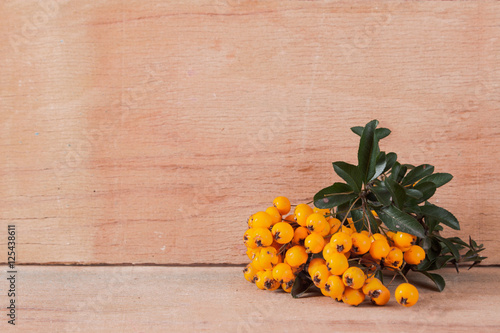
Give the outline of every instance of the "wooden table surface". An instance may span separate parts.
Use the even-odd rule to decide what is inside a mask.
[[[242,279],[240,265],[248,261],[241,241],[249,215],[270,206],[274,196],[287,195],[293,203],[308,202],[316,191],[340,179],[332,171],[331,162],[342,160],[355,164],[358,138],[348,129],[376,118],[393,132],[381,145],[383,150],[396,152],[403,163],[436,165],[436,172],[452,172],[454,180],[436,192],[436,202],[456,215],[461,224],[461,231],[445,230],[446,235],[470,236],[485,245],[486,265],[499,265],[500,135],[500,1],[437,1],[169,0],[8,0],[0,2],[0,266],[7,262],[7,225],[15,225],[18,267],[18,332],[78,332],[227,331],[231,332],[328,330],[361,332],[494,331],[500,327],[499,313],[500,267],[483,267],[457,275],[447,269],[448,288],[441,294],[422,288],[422,299],[416,307],[407,310],[398,306],[350,308],[321,297],[294,300],[282,293],[263,293]],[[6,269],[0,272],[0,332],[10,329],[6,324]]]
[[[320,295],[312,294],[305,298],[294,299],[288,294],[279,291],[271,292],[260,290],[243,278],[241,267],[57,267],[19,266],[19,277],[18,317],[16,329],[9,329],[3,317],[0,323],[1,332],[201,332],[205,331],[224,332],[316,332],[321,330],[343,332],[498,332],[500,303],[500,267],[482,267],[456,274],[454,269],[445,269],[443,275],[447,282],[447,288],[440,294],[427,281],[415,276],[416,284],[420,292],[420,299],[413,308],[405,308],[397,304],[392,296],[391,301],[384,307],[373,306],[368,302],[356,307],[346,305]],[[1,293],[0,304],[5,304],[6,296]]]

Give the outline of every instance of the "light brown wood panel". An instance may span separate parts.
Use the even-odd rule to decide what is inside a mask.
[[[270,292],[261,290],[244,280],[240,267],[53,267],[19,266],[16,328],[6,323],[5,308],[1,312],[0,329],[4,332],[162,332],[170,331],[181,332],[205,331],[232,332],[278,331],[283,332],[325,331],[358,332],[425,332],[432,331],[455,332],[469,332],[478,328],[482,332],[497,332],[500,322],[498,315],[500,292],[498,277],[500,269],[496,267],[483,267],[455,274],[454,269],[446,269],[444,275],[448,283],[442,294],[436,291],[420,276],[415,279],[419,294],[419,301],[412,308],[405,308],[396,303],[393,292],[399,281],[390,286],[391,299],[385,307],[372,306],[368,300],[358,307],[348,306],[318,294],[311,294],[304,298],[296,299],[281,291]],[[0,296],[2,307],[9,301],[3,292]],[[488,284],[488,296],[481,293]],[[1,286],[6,286],[6,281],[2,278]]]
[[[463,226],[458,236],[471,235],[487,245],[488,264],[500,264],[498,192],[500,177],[495,168],[499,161],[500,31],[500,5],[496,2],[371,2],[214,0],[210,1],[73,1],[43,2],[14,0],[1,3],[2,23],[0,27],[0,98],[2,119],[0,123],[0,231],[15,222],[18,232],[18,261],[28,263],[242,263],[246,261],[241,241],[248,215],[269,205],[276,194],[289,196],[295,204],[310,199],[316,191],[337,179],[331,168],[332,160],[356,161],[358,138],[348,129],[376,118],[394,133],[381,144],[384,150],[397,152],[404,163],[434,163],[436,170],[455,174],[453,182],[439,190],[436,201],[456,214]],[[5,262],[7,253],[0,250],[0,261]],[[5,237],[0,237],[0,247],[5,245]]]

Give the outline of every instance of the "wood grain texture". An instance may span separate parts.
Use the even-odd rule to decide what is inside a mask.
[[[254,332],[259,331],[302,332],[306,330],[322,330],[344,332],[426,332],[430,331],[451,332],[469,332],[477,328],[484,332],[497,332],[500,322],[498,311],[500,304],[500,284],[498,280],[500,268],[486,267],[463,272],[458,275],[450,268],[444,274],[448,284],[442,294],[430,288],[427,281],[418,279],[419,301],[413,308],[404,308],[396,303],[393,297],[385,307],[376,307],[367,302],[357,307],[345,305],[320,295],[312,294],[305,298],[294,299],[288,294],[279,291],[267,292],[258,289],[243,278],[240,267],[221,268],[161,267],[24,267],[19,268],[18,320],[14,330],[4,320],[0,321],[2,332],[171,332],[215,331],[220,332]],[[485,284],[490,287],[487,296],[476,291],[484,289]],[[3,292],[0,296],[1,305],[6,304],[6,297]],[[0,312],[5,318],[5,309]]]
[[[487,246],[488,264],[500,264],[499,223],[500,177],[496,167],[499,161],[500,127],[500,4],[496,2],[372,2],[214,0],[210,1],[50,1],[45,2],[12,0],[0,3],[2,24],[0,28],[0,157],[0,234],[11,223],[17,224],[20,263],[242,263],[246,261],[241,241],[247,216],[270,205],[275,195],[286,195],[296,203],[310,199],[317,190],[336,181],[330,162],[340,160],[355,162],[358,141],[348,128],[376,118],[394,133],[381,144],[384,150],[397,152],[401,160],[408,163],[432,163],[438,171],[455,174],[453,182],[438,191],[437,202],[457,215],[463,226],[457,236],[471,235]],[[6,262],[5,251],[0,251],[0,262]],[[0,248],[5,246],[5,238],[0,236]]]

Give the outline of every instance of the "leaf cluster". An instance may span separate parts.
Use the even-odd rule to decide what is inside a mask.
[[[379,232],[384,233],[401,231],[417,236],[418,242],[426,252],[426,259],[418,266],[410,269],[425,275],[435,282],[439,290],[444,289],[444,280],[437,274],[428,272],[442,268],[449,263],[458,268],[458,263],[471,262],[471,268],[486,258],[478,254],[485,249],[470,238],[468,243],[457,237],[444,238],[439,233],[446,227],[456,230],[460,229],[459,221],[451,212],[430,202],[437,189],[451,181],[453,177],[450,173],[435,173],[434,166],[427,164],[418,165],[402,164],[398,161],[396,153],[380,151],[379,142],[392,132],[386,128],[378,128],[379,121],[373,119],[363,127],[359,126],[350,129],[360,137],[358,152],[358,164],[354,165],[341,161],[333,163],[334,172],[345,182],[337,182],[320,190],[314,197],[314,205],[319,208],[330,209],[332,215],[344,221],[348,217],[352,219],[356,231],[367,230],[371,233]],[[405,275],[410,268],[406,267]]]

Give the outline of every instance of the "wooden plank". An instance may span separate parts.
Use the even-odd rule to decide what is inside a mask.
[[[0,34],[0,95],[2,120],[0,126],[0,230],[13,223],[17,224],[21,263],[245,263],[241,240],[247,216],[268,206],[276,195],[287,195],[296,203],[307,200],[319,189],[335,181],[330,162],[338,160],[355,161],[357,140],[348,128],[375,118],[394,131],[382,148],[398,152],[401,159],[409,163],[432,163],[438,171],[452,172],[456,179],[437,194],[438,202],[456,214],[462,223],[461,236],[471,235],[486,244],[490,264],[500,264],[498,209],[500,177],[495,167],[499,160],[500,38],[500,4],[496,2],[453,2],[249,1],[103,1],[54,1],[49,9],[32,0],[2,2]],[[0,251],[0,263],[6,260],[5,251]],[[5,238],[0,236],[0,248],[5,246]]]
[[[498,313],[500,295],[499,268],[487,267],[464,271],[457,275],[453,269],[447,269],[444,274],[449,286],[441,293],[432,290],[427,282],[419,279],[419,301],[413,308],[404,308],[396,303],[393,297],[385,307],[376,307],[367,302],[356,308],[319,295],[298,299],[279,291],[271,292],[261,291],[244,279],[239,267],[29,267],[20,266],[17,287],[19,291],[16,328],[11,330],[5,319],[5,305],[8,300],[4,292],[0,296],[2,319],[0,325],[1,331],[52,332],[151,332],[178,331],[182,332],[203,331],[234,332],[279,331],[299,332],[323,329],[346,332],[385,332],[389,331],[416,332],[438,331],[449,332],[469,332],[473,329],[479,329],[483,332],[496,332],[500,324]],[[488,295],[484,294],[484,286],[488,286]],[[1,286],[7,286],[4,278]]]

